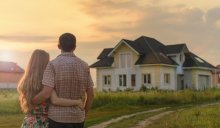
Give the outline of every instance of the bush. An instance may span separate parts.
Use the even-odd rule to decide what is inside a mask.
[[[147,87],[145,86],[141,86],[140,91],[144,92],[147,91]]]

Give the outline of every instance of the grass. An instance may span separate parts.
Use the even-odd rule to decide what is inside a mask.
[[[0,90],[0,115],[7,115],[16,114],[20,114],[22,113],[19,106],[18,95],[16,90]]]
[[[0,119],[0,128],[19,128],[21,125],[22,121],[24,117],[24,115],[22,114],[9,114],[11,115],[6,115],[2,116],[1,114]]]
[[[100,93],[96,93],[96,96],[93,104],[93,108],[102,107],[100,106],[106,105],[110,105],[114,106],[120,104],[121,106],[126,105],[139,105],[143,106],[154,105],[174,105],[193,104],[201,104],[199,103],[218,101],[220,100],[220,89],[208,89],[210,90],[202,91],[185,90],[183,91],[166,91],[154,90],[143,92],[120,92]]]
[[[198,104],[208,102],[214,102],[220,100],[220,89],[211,89],[204,91],[194,91],[190,90],[180,91],[167,91],[151,90],[144,92],[118,92],[100,93],[96,92],[93,105],[91,111],[90,111],[86,120],[86,127],[95,124],[123,115],[132,113],[151,109],[156,107],[173,106],[179,106],[187,104]],[[18,99],[18,95],[16,90],[0,90],[0,128],[14,128],[19,127],[22,122],[23,116],[19,106]],[[13,120],[13,123],[9,123],[8,119]]]
[[[189,109],[184,110],[182,111],[178,111],[173,114],[169,115],[166,117],[156,121],[155,123],[151,125],[148,127],[155,128],[219,128],[220,126],[220,106],[218,105],[214,105],[216,106],[200,107],[196,107]]]

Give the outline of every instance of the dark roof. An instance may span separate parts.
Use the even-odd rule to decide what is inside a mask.
[[[99,60],[90,66],[90,67],[94,68],[92,67],[111,67],[112,63],[114,62],[114,58],[110,57],[108,58],[104,58]]]
[[[0,61],[0,72],[7,72],[18,73],[22,73],[25,71],[15,63],[13,62],[8,62]]]
[[[186,67],[192,67],[194,66],[201,67],[216,68],[213,66],[200,58],[200,59],[205,62],[203,63],[199,62],[195,57],[199,58],[200,57],[198,57],[192,53],[190,53],[186,45],[186,44],[166,45],[163,44],[157,40],[153,38],[144,36],[142,36],[133,41],[125,39],[122,39],[122,41],[126,42],[126,44],[133,48],[138,54],[139,52],[139,57],[135,64],[137,65],[148,64],[160,64],[175,65],[173,66],[178,65],[175,61],[170,58],[170,57],[166,55],[169,54],[179,53],[183,51],[185,54],[186,60],[183,66]],[[108,56],[114,48],[107,48],[109,49],[104,49],[98,57],[99,60],[95,63],[90,66],[92,67],[106,67],[111,66],[114,60],[112,57]]]
[[[166,54],[174,54],[182,52],[184,48],[187,48],[186,44],[176,44],[174,45],[167,45],[164,47],[162,47],[163,52]]]
[[[114,58],[113,57],[109,57],[108,54],[114,49],[112,48],[107,48],[103,50],[97,58],[98,59],[100,59],[98,61],[91,65],[89,66],[93,68],[94,67],[110,67],[114,61]]]
[[[123,40],[131,47],[137,52],[140,54],[143,54],[143,52],[141,48],[138,43],[136,43],[133,41],[128,40],[124,39],[121,40]]]
[[[213,68],[217,68],[206,61],[196,55],[191,52],[187,52],[189,53],[185,53],[185,58],[186,58],[184,63],[183,66],[184,67],[198,67]]]
[[[161,51],[161,47],[164,47],[164,45],[158,41],[153,38],[148,37],[144,36],[142,36],[134,41],[138,46],[139,44],[139,52],[143,55],[141,56],[140,56],[136,63],[137,64],[161,64],[176,65],[176,64],[173,60],[168,57]]]
[[[97,59],[101,59],[106,58],[109,53],[114,49],[112,48],[105,48],[100,54],[97,58]]]

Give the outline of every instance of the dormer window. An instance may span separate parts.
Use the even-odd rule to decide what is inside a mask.
[[[201,63],[203,63],[205,62],[201,59],[197,57],[194,58]]]
[[[130,68],[132,65],[131,53],[127,52],[123,53],[119,53],[119,67],[122,68]]]

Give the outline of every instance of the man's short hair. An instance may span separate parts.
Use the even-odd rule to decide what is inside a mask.
[[[73,50],[76,46],[76,38],[73,34],[69,33],[65,33],[63,34],[59,37],[59,41],[60,49],[65,52],[69,52]]]

